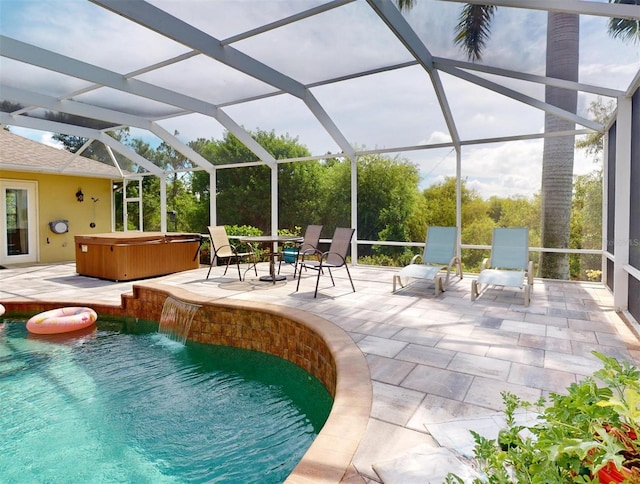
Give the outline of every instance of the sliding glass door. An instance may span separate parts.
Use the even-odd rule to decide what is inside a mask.
[[[2,217],[0,223],[0,241],[1,245],[0,256],[0,264],[9,264],[37,262],[37,231],[36,198],[37,182],[10,180],[0,180],[0,186],[2,210]]]

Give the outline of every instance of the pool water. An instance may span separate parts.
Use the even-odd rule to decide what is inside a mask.
[[[50,337],[27,334],[24,322],[5,322],[0,329],[0,481],[16,483],[90,483],[239,482],[279,483],[286,479],[320,430],[330,411],[332,399],[319,381],[295,365],[275,356],[235,348],[189,343],[185,346],[172,342],[155,332],[132,334],[123,324],[101,322],[97,330]]]

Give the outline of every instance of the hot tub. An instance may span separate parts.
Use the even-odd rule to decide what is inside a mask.
[[[75,236],[76,272],[81,275],[119,281],[141,279],[199,268],[197,253],[201,235],[186,233],[140,232],[117,232]]]

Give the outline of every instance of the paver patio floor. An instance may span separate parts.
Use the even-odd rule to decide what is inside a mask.
[[[392,294],[392,276],[398,269],[355,265],[351,270],[357,292],[352,292],[344,270],[333,271],[337,286],[332,288],[329,276],[321,277],[319,295],[314,300],[315,274],[304,273],[298,293],[291,266],[283,267],[289,278],[276,284],[261,282],[250,273],[246,281],[240,282],[231,270],[223,277],[224,266],[215,268],[206,280],[207,266],[198,269],[159,278],[155,281],[211,297],[249,300],[294,307],[321,316],[345,330],[365,355],[369,365],[373,389],[373,401],[369,424],[353,463],[365,481],[376,482],[380,480],[372,466],[408,454],[424,445],[438,445],[426,426],[458,419],[462,426],[490,416],[502,409],[500,391],[508,390],[531,402],[551,392],[561,392],[569,384],[599,368],[599,361],[590,353],[594,350],[622,359],[640,362],[640,345],[635,326],[628,324],[613,310],[611,294],[602,284],[536,280],[530,307],[523,306],[523,293],[516,289],[490,289],[473,303],[470,299],[471,275],[453,279],[445,293],[435,297],[432,284],[419,280]],[[116,282],[78,276],[72,263],[7,268],[0,271],[0,302],[18,299],[75,301],[79,304],[94,302],[119,303],[121,294],[130,291],[134,282]],[[259,264],[259,276],[267,272],[267,265]]]

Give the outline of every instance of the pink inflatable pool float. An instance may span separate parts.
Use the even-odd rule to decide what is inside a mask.
[[[65,307],[43,312],[36,315],[29,319],[26,325],[27,330],[32,333],[39,334],[51,334],[71,332],[85,328],[93,324],[97,319],[97,314],[93,309],[86,307]]]

